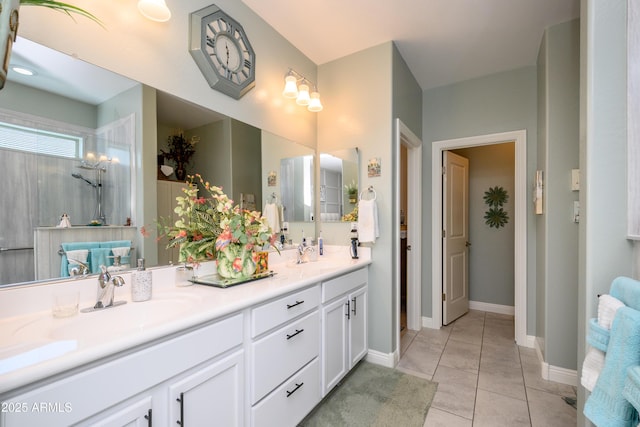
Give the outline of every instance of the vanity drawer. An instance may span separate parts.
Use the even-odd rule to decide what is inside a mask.
[[[322,303],[326,303],[336,297],[342,295],[367,283],[368,279],[368,271],[366,267],[361,269],[322,283]]]
[[[280,298],[276,300],[257,307],[252,310],[252,337],[255,337],[273,328],[297,317],[319,306],[320,298],[320,294],[319,285],[314,286]]]
[[[318,357],[290,379],[279,387],[272,393],[252,409],[251,427],[295,426],[320,402],[321,398],[319,379],[320,378],[319,361]]]
[[[257,341],[252,346],[252,376],[251,399],[252,404],[257,402],[319,354],[320,342],[320,323],[319,310],[315,311],[300,319],[285,326]]]

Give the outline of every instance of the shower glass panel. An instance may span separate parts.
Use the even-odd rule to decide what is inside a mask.
[[[284,221],[291,222],[296,222],[313,221],[314,208],[313,201],[314,188],[313,183],[314,164],[312,155],[281,159],[280,165],[281,173],[281,193],[282,203],[284,207]]]

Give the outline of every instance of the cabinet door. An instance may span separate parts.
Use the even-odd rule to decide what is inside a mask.
[[[170,406],[169,425],[196,426],[204,425],[211,426],[244,426],[244,374],[243,351],[239,350],[227,357],[174,382],[169,388]]]
[[[105,411],[105,413],[96,415],[89,420],[78,424],[80,426],[105,427],[141,427],[152,426],[151,396],[147,396],[142,398],[134,398],[124,404],[119,406],[115,411]]]
[[[365,287],[352,293],[349,297],[350,302],[349,307],[351,311],[349,323],[349,370],[361,359],[366,355],[368,350],[367,339],[367,288]]]
[[[348,305],[348,301],[347,297],[342,297],[324,307],[322,312],[323,332],[322,340],[323,362],[322,370],[323,386],[323,396],[335,386],[348,371],[347,361]]]

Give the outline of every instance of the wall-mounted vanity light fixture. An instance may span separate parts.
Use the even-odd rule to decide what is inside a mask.
[[[142,15],[151,20],[158,22],[164,22],[168,21],[171,17],[171,13],[164,0],[138,0],[138,9]]]
[[[322,111],[323,107],[320,100],[320,95],[315,84],[299,73],[290,68],[285,76],[285,87],[283,93],[283,97],[292,99],[295,98],[298,105],[307,106],[307,109],[312,112],[317,112]],[[314,89],[310,93],[310,86]]]

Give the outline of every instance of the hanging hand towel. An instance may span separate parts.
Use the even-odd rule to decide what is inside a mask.
[[[610,331],[613,320],[618,309],[625,306],[622,302],[607,294],[599,296],[598,311],[598,319],[592,319],[589,323],[589,328],[587,338],[587,342],[593,347],[588,351],[584,360],[581,379],[581,383],[587,390],[592,391],[603,367],[604,363],[604,359],[610,337]]]
[[[638,424],[638,414],[634,407],[624,398],[622,393],[627,375],[627,369],[640,364],[640,312],[629,307],[622,307],[617,312],[611,330],[611,337],[602,371],[591,394],[585,404],[583,412],[587,418],[599,427],[632,427]]]
[[[589,350],[584,360],[583,365],[581,379],[581,383],[583,387],[591,392],[593,389],[596,383],[604,364],[605,354],[603,351],[592,347]]]
[[[609,294],[619,300],[627,306],[640,311],[640,282],[634,279],[626,277],[618,277],[612,281]]]
[[[269,225],[274,233],[279,233],[281,229],[280,226],[280,219],[279,210],[277,205],[273,203],[266,203],[264,211],[264,215],[267,219]]]
[[[361,243],[370,242],[375,243],[376,238],[379,237],[378,216],[376,200],[360,200],[358,204],[358,238]]]
[[[617,310],[626,305],[616,298],[608,294],[604,294],[599,297],[598,310],[598,324],[602,327],[606,329],[610,329]]]

